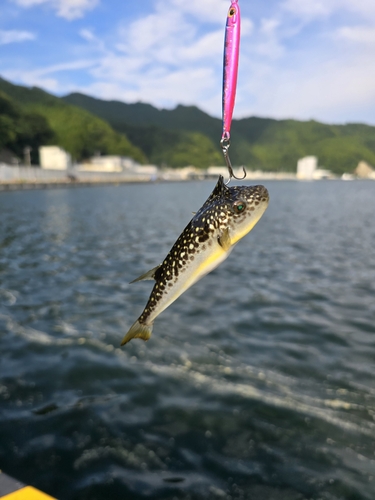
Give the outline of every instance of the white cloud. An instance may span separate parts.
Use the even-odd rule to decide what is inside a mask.
[[[60,89],[60,85],[57,78],[43,77],[39,76],[36,72],[32,71],[10,70],[3,70],[1,76],[10,81],[15,82],[19,84],[31,87],[35,86],[43,89],[49,92],[58,93]]]
[[[336,33],[337,37],[344,40],[351,42],[355,42],[368,44],[375,45],[375,27],[371,26],[372,27],[358,26],[353,26],[349,27],[343,27],[338,29]]]
[[[299,17],[306,21],[311,21],[318,18],[327,17],[337,13],[347,12],[361,16],[366,19],[375,17],[375,2],[371,0],[291,0],[285,0],[281,5],[282,10],[288,11],[288,13],[294,17]]]
[[[342,10],[347,10],[347,11],[358,15],[362,17],[366,20],[375,19],[375,2],[372,0],[329,0],[332,10],[339,12]]]
[[[307,21],[312,20],[316,18],[322,17],[329,15],[332,9],[329,4],[330,4],[330,0],[290,0],[286,0],[281,6],[281,8],[289,12],[295,17],[299,17]]]
[[[253,38],[251,42],[251,51],[263,57],[271,59],[279,59],[285,52],[282,42],[282,37],[279,32],[280,31],[281,23],[279,19],[275,18],[269,18],[265,19],[262,19],[256,37]]]
[[[242,44],[243,50],[240,69],[236,108],[241,116],[257,115],[281,118],[292,117],[302,119],[318,119],[330,122],[355,121],[367,120],[374,123],[375,108],[375,4],[373,0],[281,0],[268,18],[261,19],[255,27],[253,36],[246,45]],[[309,24],[314,22],[314,30],[306,29]]]
[[[93,32],[91,30],[87,29],[81,29],[79,32],[80,36],[87,41],[91,42],[92,41],[96,41],[97,39]]]
[[[261,25],[260,30],[261,33],[267,36],[273,36],[277,28],[279,28],[280,24],[280,20],[276,18],[271,18],[265,19],[264,17],[261,21]]]
[[[178,103],[189,104],[197,103],[204,109],[211,112],[215,109],[217,116],[221,111],[221,85],[225,19],[228,8],[228,1],[208,0],[203,2],[196,0],[165,0],[156,2],[154,11],[147,15],[123,24],[117,31],[117,37],[110,47],[107,41],[106,47],[97,53],[97,64],[89,70],[95,82],[79,90],[105,98],[148,101],[160,106],[172,107]],[[252,33],[253,23],[243,15],[242,26],[243,40]],[[79,33],[94,48],[96,41],[91,31],[86,30]]]
[[[196,28],[188,23],[179,10],[165,7],[163,9],[147,16],[134,21],[129,27],[127,22],[119,34],[123,40],[122,49],[129,54],[146,54],[152,51],[152,58],[157,57],[157,59],[163,58],[160,52],[166,53],[168,49],[172,50],[186,41],[192,41],[196,32]]]
[[[178,103],[189,105],[196,103],[198,95],[202,96],[207,99],[211,99],[213,94],[211,84],[213,77],[212,73],[210,69],[197,68],[194,72],[181,70],[170,73],[158,72],[156,71],[146,77],[139,80],[136,85],[124,85],[121,80],[109,78],[107,79],[99,79],[94,83],[84,87],[80,87],[80,91],[106,99],[114,99],[129,102],[141,101],[151,103],[160,107],[173,107]],[[220,88],[216,93],[218,109],[220,105]],[[188,80],[189,84],[185,84]]]
[[[86,11],[94,9],[98,3],[98,0],[58,0],[58,15],[69,20],[78,18],[83,17]]]
[[[236,118],[253,114],[280,118],[291,117],[306,119],[313,118],[328,121],[361,121],[361,117],[375,116],[375,0],[279,0],[255,7],[240,1],[242,14],[240,67],[235,112]],[[230,0],[153,0],[143,14],[120,19],[106,33],[101,23],[91,19],[92,26],[78,30],[80,41],[69,54],[64,54],[64,60],[72,58],[73,62],[40,67],[31,71],[15,70],[3,75],[19,82],[41,86],[53,92],[60,93],[77,90],[102,98],[149,102],[157,106],[172,107],[179,103],[196,105],[213,115],[220,116],[221,109],[222,62],[225,19]],[[52,7],[65,18],[74,18],[88,10],[89,0],[13,0],[25,6],[44,4]],[[90,7],[98,3],[94,0]]]
[[[371,82],[375,67],[366,57],[361,61],[351,61],[352,64],[330,64],[321,68],[322,72],[311,76],[310,80],[300,81],[300,91],[295,101],[293,112],[303,113],[306,116],[314,117],[318,116],[322,117],[329,122],[334,115],[336,120],[345,121],[353,121],[355,114],[361,114],[368,107],[370,102],[374,103],[375,97],[375,88]],[[370,63],[367,67],[362,65]]]
[[[27,31],[13,30],[0,30],[0,45],[3,45],[11,43],[23,42],[29,40],[33,40],[37,37],[32,33]]]
[[[246,79],[241,77],[237,103],[240,107],[242,116],[256,115],[280,118],[316,119],[328,122],[367,121],[374,123],[375,103],[375,63],[372,50],[334,53],[330,50],[325,54],[320,54],[319,64],[312,63],[310,55],[293,57],[292,64],[287,65],[280,61],[260,64],[253,63],[250,71],[251,77]]]
[[[98,27],[81,29],[78,34],[86,43],[86,50],[97,60],[86,69],[94,83],[83,86],[76,85],[75,90],[92,93],[103,98],[149,101],[160,106],[172,107],[178,103],[192,104],[196,103],[209,112],[215,110],[218,116],[221,111],[221,85],[225,19],[228,9],[228,0],[223,0],[155,0],[153,10],[144,16],[124,20],[121,28],[114,26],[111,36],[103,37],[98,35]],[[55,74],[58,70],[56,66],[23,73],[17,71],[16,80],[24,83],[40,85],[51,91],[59,92],[60,88]],[[66,9],[63,17],[68,17],[67,12],[75,6],[87,6],[87,0],[13,0],[26,7],[41,4],[48,4],[54,8],[62,15],[61,7]],[[251,36],[254,27],[252,21],[242,15],[242,41]],[[71,64],[69,71],[75,71]]]
[[[83,17],[86,12],[95,8],[99,1],[100,0],[14,0],[14,2],[21,6],[26,7],[32,7],[38,5],[45,4],[50,5],[53,9],[57,11],[57,15],[66,19],[71,20]]]
[[[58,93],[62,90],[60,81],[56,74],[57,73],[67,71],[71,71],[85,69],[93,65],[93,62],[88,60],[79,60],[71,62],[55,64],[50,66],[30,70],[29,68],[2,70],[2,76],[8,80],[13,81],[29,86],[37,86],[51,92]]]
[[[222,24],[229,7],[228,0],[223,0],[170,0],[171,9],[177,10],[183,14],[188,14],[194,17],[202,23],[217,23]],[[165,0],[162,0],[158,5],[158,9],[166,10],[166,4]]]

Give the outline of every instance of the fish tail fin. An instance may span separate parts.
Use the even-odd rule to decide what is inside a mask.
[[[150,338],[152,331],[153,324],[150,325],[142,324],[137,320],[132,326],[121,342],[121,346],[122,346],[129,342],[131,339],[136,338],[141,338],[145,341],[146,341]]]

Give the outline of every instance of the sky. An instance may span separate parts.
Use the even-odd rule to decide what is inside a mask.
[[[81,92],[98,98],[119,100],[130,103],[139,101],[170,109],[179,104],[196,106],[213,116],[221,117],[222,65],[225,21],[231,0],[0,0],[0,76],[14,83],[38,87],[59,96],[74,92]],[[239,75],[234,118],[257,116],[281,119],[317,120],[327,123],[361,122],[375,125],[375,0],[239,0],[242,15]]]

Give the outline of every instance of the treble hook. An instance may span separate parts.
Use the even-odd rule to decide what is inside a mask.
[[[244,173],[243,177],[236,177],[234,173],[232,165],[230,160],[228,151],[230,146],[230,139],[225,136],[223,136],[220,143],[224,157],[228,170],[229,174],[229,178],[228,181],[224,184],[228,185],[232,178],[233,178],[237,180],[241,180],[245,179],[247,175],[246,171],[244,167],[242,167]]]

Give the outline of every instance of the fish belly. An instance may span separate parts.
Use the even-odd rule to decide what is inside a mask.
[[[216,243],[215,245],[199,252],[195,257],[194,261],[188,263],[183,271],[181,271],[175,283],[164,294],[155,310],[150,316],[147,323],[152,323],[155,319],[158,316],[194,284],[221,264],[229,255],[232,249],[231,247],[228,251],[224,251],[220,245]]]

